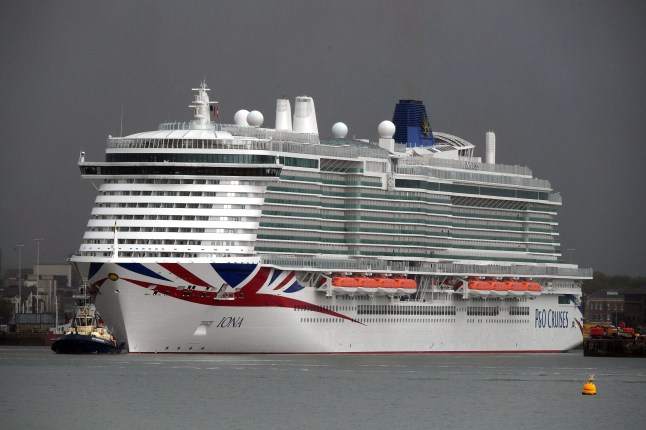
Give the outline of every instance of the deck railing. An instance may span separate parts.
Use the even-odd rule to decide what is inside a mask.
[[[287,269],[298,270],[309,269],[323,271],[346,272],[381,272],[398,273],[461,276],[534,277],[560,277],[581,279],[592,278],[592,268],[547,266],[509,265],[487,265],[452,263],[448,262],[428,263],[392,261],[377,259],[339,259],[308,257],[296,257],[261,255],[261,263]]]
[[[464,170],[510,174],[526,176],[532,177],[532,170],[525,166],[482,163],[470,160],[460,160],[446,159],[427,157],[410,157],[399,160],[399,165],[412,165],[438,167],[450,168]]]
[[[526,187],[530,187],[543,190],[551,190],[550,182],[546,180],[533,178],[503,175],[494,175],[468,171],[446,170],[435,168],[431,166],[414,165],[403,163],[395,167],[394,171],[399,174],[418,175],[429,177],[452,180],[469,181],[484,183],[511,185],[516,185]]]

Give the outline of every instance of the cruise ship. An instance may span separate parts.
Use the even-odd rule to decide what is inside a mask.
[[[485,157],[476,157],[474,144],[451,134],[434,132],[425,106],[420,100],[399,100],[391,119],[377,124],[375,140],[348,138],[348,127],[340,122],[332,125],[329,139],[320,138],[313,98],[299,95],[295,100],[277,99],[275,128],[263,127],[263,113],[239,109],[230,124],[219,122],[219,105],[209,98],[209,89],[204,82],[195,91],[191,105],[193,121],[161,123],[158,130],[108,138],[104,161],[87,161],[82,151],[78,164],[83,178],[91,180],[98,192],[80,247],[71,260],[90,287],[95,305],[116,337],[125,341],[130,353],[520,353],[568,351],[582,343],[581,284],[593,271],[564,261],[560,246],[557,212],[563,201],[547,180],[535,178],[528,167],[496,164],[495,133],[484,132]]]

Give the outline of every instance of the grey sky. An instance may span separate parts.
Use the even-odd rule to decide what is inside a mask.
[[[81,180],[76,164],[80,150],[86,151],[88,160],[103,159],[106,135],[119,135],[122,105],[124,135],[154,129],[164,120],[190,120],[191,89],[205,77],[220,105],[220,120],[228,123],[239,108],[261,110],[267,126],[274,126],[275,98],[305,95],[314,97],[320,134],[328,137],[332,123],[343,120],[356,137],[376,139],[378,122],[390,118],[399,98],[421,98],[426,104],[434,130],[458,135],[477,145],[477,155],[484,156],[485,131],[496,131],[498,163],[528,165],[539,178],[548,179],[565,200],[559,216],[562,250],[572,248],[575,263],[611,274],[646,275],[646,175],[643,168],[646,161],[646,1],[323,1],[64,1],[0,1],[0,126],[2,153],[0,164],[0,243],[3,270],[18,265],[14,244],[23,243],[23,267],[36,263],[35,237],[42,237],[41,262],[60,263],[79,246],[96,193],[89,181]]]

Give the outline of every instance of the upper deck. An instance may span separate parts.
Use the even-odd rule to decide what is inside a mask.
[[[201,259],[298,256],[315,260],[371,257],[383,262],[407,264],[409,269],[439,262],[505,264],[533,267],[537,264],[561,265],[557,209],[562,200],[546,180],[534,178],[530,168],[485,162],[473,155],[474,145],[454,135],[433,132],[433,146],[420,147],[393,141],[394,125],[386,120],[378,126],[379,141],[346,138],[346,125],[334,124],[331,138],[321,139],[314,119],[296,124],[274,129],[261,127],[262,113],[238,111],[235,124],[222,124],[209,117],[210,102],[202,87],[195,103],[195,121],[163,123],[158,130],[108,139],[104,162],[78,161],[83,177],[91,179],[103,179],[81,248],[83,256],[111,257],[118,241],[118,256],[134,258]],[[428,143],[430,127],[417,137]]]

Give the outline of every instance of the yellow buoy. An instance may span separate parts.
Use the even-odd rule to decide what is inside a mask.
[[[594,383],[593,384],[594,378],[594,374],[590,374],[589,377],[588,382],[585,383],[582,390],[582,394],[585,395],[596,395],[597,393],[596,387]]]

